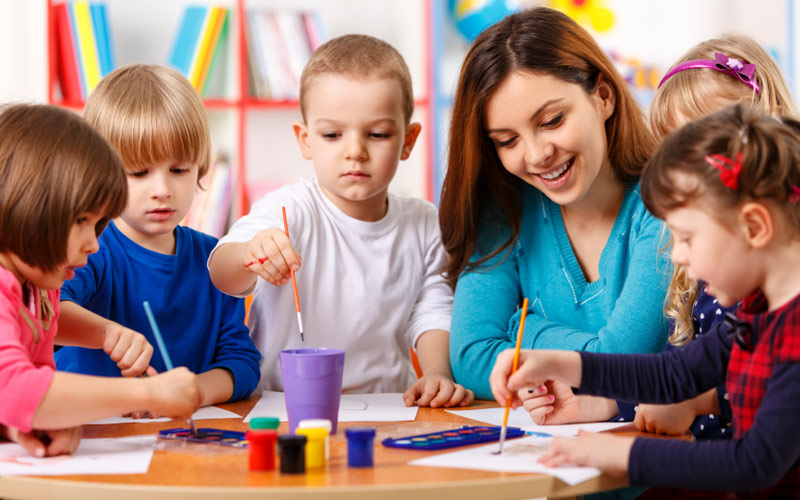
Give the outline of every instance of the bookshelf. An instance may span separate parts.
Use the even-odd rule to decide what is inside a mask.
[[[229,23],[224,62],[216,68],[222,71],[220,90],[204,98],[211,128],[212,140],[217,150],[226,157],[233,174],[232,216],[237,218],[249,211],[249,204],[265,192],[303,177],[313,175],[311,164],[302,159],[295,142],[290,123],[301,118],[297,100],[257,99],[250,97],[247,46],[245,31],[246,14],[251,8],[310,9],[317,12],[329,38],[348,33],[362,33],[380,37],[395,46],[406,59],[411,71],[416,99],[414,120],[423,124],[423,132],[410,159],[401,163],[391,189],[398,194],[423,197],[433,201],[438,175],[436,147],[437,114],[433,108],[433,72],[436,67],[431,42],[435,31],[431,18],[437,0],[411,0],[400,2],[362,0],[199,0],[202,4],[226,6],[229,10]],[[134,3],[123,0],[103,0],[108,8],[110,30],[118,66],[133,63],[166,64],[183,10],[194,0],[138,0]],[[83,102],[65,101],[59,97],[55,24],[53,8],[61,0],[46,0],[48,41],[47,45],[48,75],[47,96],[48,102],[79,110],[83,107]],[[354,10],[360,10],[360,16],[351,15]]]

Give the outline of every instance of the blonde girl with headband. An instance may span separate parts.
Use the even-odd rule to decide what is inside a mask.
[[[556,438],[539,461],[548,466],[568,464],[594,466],[610,474],[627,477],[632,485],[729,491],[734,498],[796,498],[800,489],[800,434],[796,428],[800,417],[800,368],[800,122],[790,118],[778,119],[738,104],[694,122],[669,135],[648,162],[641,180],[641,194],[650,212],[664,219],[675,239],[671,260],[685,268],[692,279],[705,281],[707,291],[727,308],[741,301],[741,308],[684,348],[656,355],[619,355],[556,351],[523,351],[518,370],[510,376],[514,351],[507,350],[499,356],[491,376],[492,392],[502,406],[510,397],[517,406],[516,390],[553,378],[584,393],[632,401],[663,403],[683,401],[726,382],[733,416],[734,435],[732,440],[692,441],[623,437],[600,433],[584,433],[573,439]]]
[[[702,42],[683,55],[664,76],[654,97],[650,111],[651,126],[657,138],[661,139],[669,132],[689,121],[700,118],[731,104],[742,103],[774,116],[797,116],[795,105],[782,73],[773,59],[758,42],[745,35],[729,35]],[[730,410],[724,385],[695,398],[675,405],[639,405],[636,414],[635,423],[639,429],[658,433],[680,435],[689,430],[698,440],[730,437]],[[708,331],[712,325],[722,319],[727,309],[719,305],[714,297],[704,292],[701,283],[689,278],[682,266],[676,265],[667,300],[666,312],[675,325],[669,340],[671,345],[679,346]]]

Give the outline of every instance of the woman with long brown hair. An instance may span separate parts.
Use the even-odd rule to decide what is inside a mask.
[[[642,113],[621,76],[590,35],[567,16],[548,8],[534,8],[510,16],[484,31],[473,44],[462,67],[453,110],[448,167],[440,207],[440,226],[450,261],[445,273],[456,292],[450,342],[452,368],[457,380],[481,398],[491,398],[488,377],[497,354],[514,344],[522,297],[531,299],[522,347],[615,352],[656,352],[664,348],[668,329],[662,310],[671,271],[666,255],[660,252],[664,232],[662,223],[648,213],[639,197],[638,176],[656,145]],[[603,399],[571,398],[575,407],[571,421],[613,417],[617,406]],[[570,389],[550,386],[532,388],[531,395]]]

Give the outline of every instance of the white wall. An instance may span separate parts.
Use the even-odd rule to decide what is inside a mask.
[[[13,101],[47,101],[47,41],[46,4],[45,0],[0,0],[0,102]]]

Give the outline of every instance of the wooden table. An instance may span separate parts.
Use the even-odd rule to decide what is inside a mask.
[[[601,476],[572,487],[551,476],[535,474],[503,473],[477,470],[424,467],[407,465],[409,461],[426,456],[432,452],[387,448],[376,442],[374,468],[348,468],[343,428],[361,424],[340,423],[338,434],[332,437],[330,460],[325,468],[302,475],[285,475],[276,471],[252,472],[248,470],[246,450],[230,450],[222,453],[198,452],[196,446],[187,452],[164,449],[156,449],[147,474],[117,475],[85,475],[40,477],[26,476],[0,477],[0,499],[110,499],[119,500],[204,499],[211,498],[240,499],[289,498],[293,499],[318,498],[352,500],[372,498],[414,500],[453,498],[461,500],[490,498],[494,500],[540,497],[565,498],[626,486],[625,480]],[[185,425],[177,422],[85,426],[84,438],[104,438],[156,433],[162,429]],[[475,421],[448,413],[441,409],[420,408],[415,422],[464,424],[477,425]],[[241,419],[199,420],[199,426],[239,430],[248,429]],[[219,406],[245,417],[257,400],[252,399]],[[477,402],[470,409],[497,407],[495,402]],[[402,423],[374,423],[380,435],[382,427],[403,425]],[[288,432],[284,422],[278,432]]]

